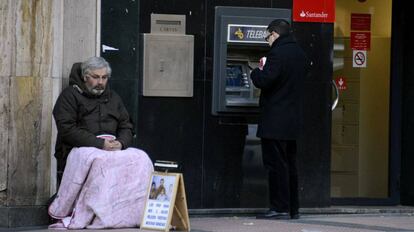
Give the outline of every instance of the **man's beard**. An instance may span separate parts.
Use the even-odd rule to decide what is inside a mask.
[[[101,86],[97,86],[93,87],[86,84],[86,86],[89,92],[93,95],[99,96],[100,95],[104,92],[105,88],[106,87]]]

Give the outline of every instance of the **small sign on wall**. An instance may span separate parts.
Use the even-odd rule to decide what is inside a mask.
[[[353,50],[353,67],[357,68],[366,67],[367,67],[366,62],[367,64],[367,51],[363,50]]]
[[[351,30],[360,31],[370,31],[371,29],[371,14],[352,13],[351,16]]]
[[[250,43],[261,43],[268,44],[265,40],[266,32],[267,25],[250,25],[232,24],[228,24],[227,41],[228,42]]]
[[[345,91],[343,90],[347,90],[347,82],[345,77],[341,76],[340,76],[336,78],[335,81],[336,85],[338,88],[338,90]]]
[[[351,37],[350,40],[351,44],[351,48],[354,50],[370,50],[371,33],[369,32],[352,32],[350,33]]]

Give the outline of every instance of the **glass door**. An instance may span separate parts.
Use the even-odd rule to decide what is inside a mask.
[[[390,90],[391,45],[391,12],[392,0],[367,1],[361,0],[336,0],[336,21],[334,27],[334,54],[333,81],[339,89],[339,95],[338,104],[332,112],[331,171],[331,198],[370,198],[381,199],[389,197],[389,140]]]

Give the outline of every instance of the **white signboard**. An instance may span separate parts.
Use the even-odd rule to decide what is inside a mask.
[[[354,68],[358,68],[367,67],[366,65],[367,61],[367,51],[363,50],[353,50],[353,66]]]
[[[152,175],[151,185],[149,193],[145,212],[144,213],[143,226],[147,228],[162,230],[169,227],[168,221],[172,203],[171,200],[174,195],[174,191],[176,184],[176,176],[160,175]]]
[[[141,229],[148,229],[164,231],[176,230],[185,231],[190,231],[190,225],[186,200],[184,184],[182,174],[178,173],[166,173],[154,172],[151,177],[151,185],[148,190],[146,205],[143,218],[141,224]]]

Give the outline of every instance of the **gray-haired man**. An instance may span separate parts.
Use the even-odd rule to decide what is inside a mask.
[[[108,81],[111,75],[111,68],[107,61],[101,57],[92,57],[81,63],[75,63],[72,68],[70,76],[69,86],[63,90],[58,99],[53,110],[53,115],[57,125],[58,133],[55,150],[55,156],[58,162],[58,181],[60,181],[66,162],[67,156],[73,147],[94,147],[110,151],[125,149],[129,147],[132,141],[133,127],[129,115],[120,98],[115,92],[110,90],[108,85]]]

